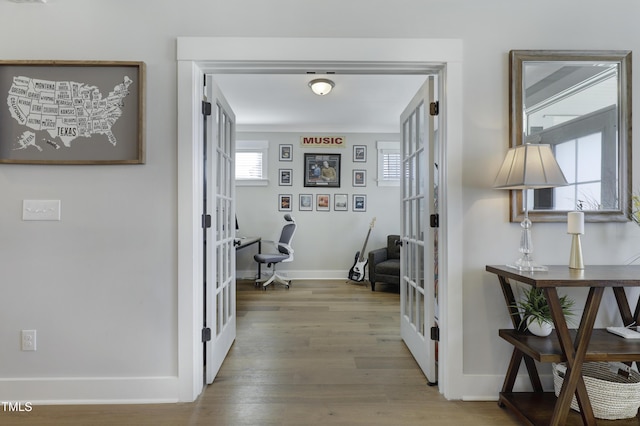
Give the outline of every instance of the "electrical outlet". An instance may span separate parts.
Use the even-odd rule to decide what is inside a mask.
[[[36,351],[36,330],[21,330],[21,351]]]

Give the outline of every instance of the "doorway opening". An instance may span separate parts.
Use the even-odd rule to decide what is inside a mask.
[[[199,38],[179,39],[178,58],[178,99],[179,229],[179,349],[179,385],[180,399],[186,401],[195,399],[202,391],[202,364],[198,328],[203,297],[201,289],[193,284],[201,273],[201,252],[196,235],[201,235],[198,222],[200,207],[197,195],[202,193],[194,177],[202,172],[194,160],[200,158],[198,130],[200,126],[198,112],[202,94],[202,83],[204,75],[231,71],[261,73],[293,67],[307,68],[308,45],[298,48],[279,50],[277,46],[288,45],[298,39],[280,39],[274,44],[274,39],[239,39],[232,51],[263,58],[240,61],[225,48],[216,50],[229,44],[216,39],[210,39],[208,44]],[[346,40],[316,40],[335,47],[328,54],[325,46],[314,56],[332,58],[318,63],[329,64],[335,69],[340,65],[359,73],[406,73],[410,71],[426,74],[440,70],[455,71],[442,79],[444,87],[449,77],[461,83],[459,63],[461,52],[460,43],[453,41],[434,42],[437,53],[433,52],[434,45],[429,46],[430,53],[417,54],[411,61],[385,60],[380,52],[397,52],[396,47],[383,46],[372,54],[354,39]],[[450,303],[455,303],[460,291],[453,291],[454,298],[450,299],[445,283],[449,282],[450,267],[444,263],[439,275],[441,296],[440,319],[441,335],[450,331],[457,335],[461,322],[459,310],[451,316]],[[448,398],[456,398],[458,393],[451,385],[461,373],[461,351],[451,351],[446,338],[440,342],[440,356],[454,367],[439,366],[445,373],[439,383],[441,392]],[[440,235],[441,253],[449,255],[452,244],[458,246],[457,235],[450,240],[447,226]],[[447,121],[442,132],[449,146],[459,143],[459,134]],[[450,162],[448,158],[441,163],[442,184],[446,182],[448,165],[456,166],[457,158]],[[459,90],[447,90],[448,98],[459,107]],[[446,225],[447,201],[450,197],[443,197],[441,226]],[[335,53],[341,50],[358,61],[345,61]],[[420,42],[398,40],[390,44],[401,43],[425,48]],[[264,61],[265,52],[270,52],[275,59],[271,61]],[[285,62],[280,60],[283,54],[290,59]],[[453,335],[454,341],[460,341],[459,336]],[[409,49],[403,53],[420,51]],[[374,43],[380,48],[380,39]],[[443,157],[447,150],[442,149]]]

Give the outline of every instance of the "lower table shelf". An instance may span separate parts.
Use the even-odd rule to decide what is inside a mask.
[[[585,358],[585,362],[594,361],[616,361],[623,362],[640,360],[640,340],[634,340],[626,339],[608,332],[604,329],[594,329]],[[510,329],[499,329],[499,335],[507,341],[527,355],[540,362],[560,362],[565,361],[559,342],[554,330],[549,337],[540,337]],[[575,341],[576,330],[570,330],[571,338]]]
[[[524,424],[535,426],[544,426],[549,425],[557,398],[553,392],[535,393],[537,392],[500,392],[499,403],[510,409]],[[626,426],[636,426],[640,425],[640,418],[638,416],[628,419],[610,420],[597,419],[597,425]],[[579,412],[570,410],[565,426],[579,426],[583,425],[582,419]]]

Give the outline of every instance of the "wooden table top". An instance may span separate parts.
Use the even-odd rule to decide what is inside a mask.
[[[627,287],[640,286],[640,265],[599,265],[587,266],[582,270],[572,269],[564,265],[556,265],[548,266],[548,271],[525,272],[503,265],[486,265],[486,271],[527,284],[538,287]]]

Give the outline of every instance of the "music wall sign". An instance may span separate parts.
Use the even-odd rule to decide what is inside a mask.
[[[344,148],[346,145],[346,136],[312,136],[300,136],[300,146],[308,148],[324,148],[328,147],[335,148]]]

